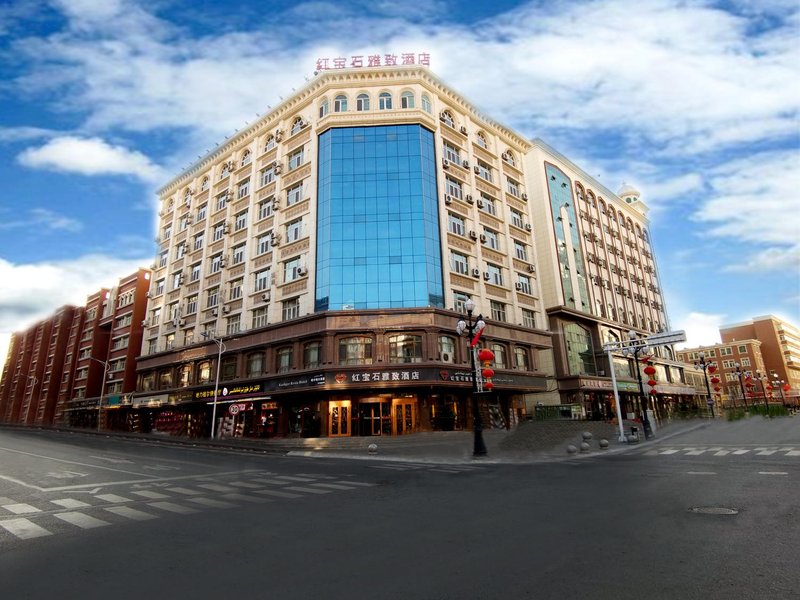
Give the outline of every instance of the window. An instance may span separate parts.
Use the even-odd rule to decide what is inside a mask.
[[[448,142],[446,140],[443,144],[443,157],[447,160],[454,163],[461,164],[459,149]]]
[[[220,222],[215,224],[213,229],[212,240],[215,242],[220,240],[223,238],[225,231],[225,222]]]
[[[273,210],[272,209],[274,198],[270,197],[259,202],[258,207],[259,210],[258,215],[259,220],[265,219],[273,214]]]
[[[249,150],[245,150],[242,156],[241,165],[241,166],[245,166],[251,163],[252,157],[251,153]]]
[[[303,164],[304,156],[304,148],[300,147],[294,151],[289,155],[288,164],[288,168],[290,171],[297,168]]]
[[[161,252],[159,258],[158,265],[159,267],[163,267],[167,265],[168,259],[168,254],[169,254],[168,250],[164,250],[166,251]]]
[[[517,240],[514,240],[514,256],[520,260],[526,261],[528,260],[527,251],[526,245],[521,242]]]
[[[300,270],[301,264],[300,257],[296,257],[291,259],[284,262],[284,282],[288,282],[296,280],[300,277],[299,268]]]
[[[389,337],[389,363],[413,363],[422,362],[422,336],[416,335],[402,334],[400,335],[394,335]]]
[[[284,321],[294,319],[300,317],[300,309],[299,298],[294,298],[286,300],[282,304],[282,317]]]
[[[216,209],[214,210],[218,211],[224,209],[226,206],[228,196],[227,193],[225,193],[217,197],[216,202]]]
[[[165,287],[165,279],[160,279],[156,282],[155,293],[156,296],[161,295],[164,293]]]
[[[234,247],[232,251],[232,264],[237,265],[243,263],[245,259],[246,251],[246,243],[244,243]]]
[[[499,266],[491,263],[487,263],[487,271],[489,274],[489,282],[495,285],[502,286],[503,284],[502,272],[502,268]]]
[[[500,344],[492,344],[490,348],[494,354],[494,361],[493,366],[496,368],[507,368],[506,357],[506,350],[504,346]]]
[[[367,111],[370,109],[370,105],[369,96],[366,94],[360,94],[357,96],[356,111]]]
[[[497,216],[497,206],[496,202],[493,198],[489,196],[484,193],[481,193],[481,199],[483,202],[483,209],[485,212],[494,216]]]
[[[446,194],[462,200],[463,195],[461,183],[448,177],[446,179]]]
[[[455,251],[451,251],[451,270],[456,273],[463,275],[468,275],[469,271],[468,257],[465,255]]]
[[[210,361],[203,361],[198,366],[198,383],[208,383],[211,378],[211,365]]]
[[[738,347],[738,353],[741,354],[746,354],[747,352],[747,347],[743,345],[739,346]]]
[[[747,357],[745,357],[741,359],[741,366],[743,367],[747,367],[751,366],[751,363],[749,358]]]
[[[285,373],[291,370],[293,359],[293,351],[292,347],[285,347],[279,349],[277,352],[276,371],[280,373]]]
[[[219,287],[215,287],[207,290],[207,295],[206,308],[212,308],[217,306],[219,301]]]
[[[312,342],[304,344],[303,355],[303,364],[304,368],[316,368],[320,366],[321,362],[321,348],[322,346],[320,342]]]
[[[201,183],[201,191],[204,191],[208,189],[210,184],[209,179],[209,177],[205,176],[207,177],[204,177]]]
[[[186,306],[186,313],[190,315],[191,314],[195,314],[197,311],[198,296],[196,294],[191,296],[187,297]]]
[[[303,219],[299,218],[295,220],[290,222],[286,226],[286,241],[290,243],[295,241],[299,239],[302,235],[302,227]]]
[[[252,328],[255,329],[268,325],[268,307],[265,306],[252,310]]]
[[[319,106],[319,118],[323,118],[325,116],[329,113],[329,103],[326,97],[325,100],[324,98]]]
[[[129,335],[125,335],[120,337],[113,340],[112,345],[112,350],[127,348],[129,343]]]
[[[230,172],[230,167],[229,163],[224,163],[222,166],[220,174],[220,179],[223,179],[229,176]]]
[[[271,284],[271,272],[269,268],[262,270],[255,273],[255,277],[254,290],[257,292],[261,292],[266,290],[270,288]]]
[[[401,109],[411,109],[415,108],[415,98],[413,93],[409,91],[406,91],[401,94]]]
[[[529,277],[521,274],[517,274],[517,289],[523,293],[528,294],[532,294],[531,281]]]
[[[516,166],[516,165],[513,153],[511,151],[507,150],[502,155],[502,159],[507,163],[512,166]]]
[[[352,337],[344,338],[339,341],[339,365],[362,365],[373,364],[372,351],[373,343],[370,337]]]
[[[488,144],[485,136],[482,132],[478,132],[475,137],[475,141],[477,145],[483,148],[488,148]]]
[[[184,257],[186,252],[186,245],[185,243],[181,243],[176,246],[175,251],[176,249],[176,260],[180,259]]]
[[[236,378],[236,372],[237,360],[236,356],[228,356],[223,358],[220,367],[220,379],[224,381],[231,380]]]
[[[522,309],[523,326],[529,328],[536,328],[536,312],[529,309]]]
[[[204,239],[204,232],[201,232],[194,236],[193,249],[194,251],[199,250],[203,247]]]
[[[334,100],[334,112],[345,112],[348,110],[347,105],[347,97],[344,95],[337,95]]]
[[[453,129],[455,126],[455,122],[452,115],[449,111],[446,110],[441,113],[441,121]]]
[[[466,313],[465,304],[469,297],[467,294],[457,291],[453,291],[454,299],[454,310],[460,313]]]
[[[247,377],[256,377],[263,374],[264,357],[264,353],[253,353],[248,356],[247,359],[246,373]]]
[[[260,182],[261,186],[267,185],[275,180],[276,176],[276,166],[277,165],[273,164],[261,170],[260,175]]]
[[[168,240],[171,236],[172,230],[172,226],[168,224],[163,230],[162,240]]]
[[[462,236],[466,235],[465,223],[464,219],[461,217],[452,213],[448,213],[448,230],[452,233]]]
[[[496,250],[499,249],[499,241],[497,232],[491,229],[484,227],[483,231],[483,235],[485,240],[483,243],[485,246]]]
[[[568,323],[564,325],[564,338],[566,347],[569,372],[573,375],[596,375],[596,368],[594,356],[594,351],[591,337],[587,329],[575,323]]]
[[[236,215],[235,218],[234,231],[241,231],[247,227],[247,221],[248,211],[244,210]]]
[[[444,362],[453,362],[455,355],[455,339],[449,336],[438,336],[438,345],[439,359]]]
[[[427,95],[423,94],[421,98],[421,103],[422,109],[429,113],[432,113],[432,105],[430,99]]]
[[[220,271],[223,263],[222,253],[214,255],[211,259],[210,274],[216,273]]]
[[[201,274],[201,263],[196,263],[191,266],[190,279],[191,282],[199,281]]]
[[[391,95],[387,92],[382,92],[379,96],[379,110],[388,110],[392,109],[392,99]]]
[[[271,150],[275,148],[276,146],[276,141],[275,136],[271,135],[266,138],[264,151],[266,152]]]
[[[719,352],[721,357],[722,356],[729,356],[733,354],[732,348],[728,347],[722,347]]]
[[[491,300],[490,303],[491,315],[493,320],[497,321],[506,322],[506,308],[505,304],[497,301]]]
[[[179,271],[172,274],[172,288],[173,290],[178,288],[182,285],[183,281],[183,276],[182,271]]]
[[[241,314],[236,314],[226,319],[226,335],[234,334],[239,332],[241,328]]]
[[[723,360],[722,363],[723,368],[728,369],[733,369],[735,366],[735,361],[733,360]]]
[[[185,231],[188,227],[189,223],[189,216],[188,215],[181,217],[181,218],[179,222],[179,232]]]
[[[207,210],[207,204],[204,204],[199,207],[198,208],[196,216],[196,221],[201,221],[205,219],[206,218]]]
[[[272,247],[271,245],[272,237],[272,232],[267,232],[266,234],[259,236],[257,240],[258,246],[257,254],[261,255],[271,251]]]
[[[303,121],[302,117],[297,117],[294,121],[291,128],[290,133],[290,135],[293,135],[297,133],[302,129],[304,124]]]
[[[243,278],[240,277],[229,282],[229,291],[228,298],[233,301],[242,297],[243,283]]]
[[[524,222],[522,213],[516,209],[509,207],[509,209],[511,220],[511,224],[521,229],[524,228]]]
[[[518,182],[510,178],[507,178],[507,190],[509,194],[516,197],[520,197],[520,186]]]
[[[476,172],[478,176],[490,182],[492,182],[491,166],[481,160],[477,160],[477,165]]]
[[[291,206],[299,202],[303,197],[303,184],[304,183],[300,182],[287,190],[287,206]]]

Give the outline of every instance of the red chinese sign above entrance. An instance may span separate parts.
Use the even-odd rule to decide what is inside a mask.
[[[323,58],[317,58],[315,71],[319,71],[350,68],[363,68],[404,65],[415,65],[430,66],[430,55],[427,53],[403,53],[399,54],[389,54],[359,55],[347,57]]]

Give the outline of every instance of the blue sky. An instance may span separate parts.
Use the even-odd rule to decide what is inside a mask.
[[[652,231],[673,329],[687,329],[690,343],[714,343],[719,325],[771,313],[800,324],[800,134],[799,121],[800,9],[796,0],[640,0],[463,2],[459,0],[312,2],[78,0],[20,1],[0,5],[0,329],[0,357],[11,333],[67,302],[82,303],[85,295],[154,260],[155,190],[199,156],[304,84],[319,57],[428,51],[432,70],[484,112],[527,136],[542,138],[614,190],[624,181],[636,185],[651,208]]]

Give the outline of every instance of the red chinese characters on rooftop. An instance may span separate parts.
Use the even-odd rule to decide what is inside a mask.
[[[430,53],[402,53],[400,54],[390,54],[358,55],[349,57],[321,58],[317,58],[316,63],[315,70],[318,71],[349,68],[356,68],[407,65],[415,65],[430,66]]]

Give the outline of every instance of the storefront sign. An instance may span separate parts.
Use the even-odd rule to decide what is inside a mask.
[[[167,394],[158,394],[160,395],[145,396],[133,398],[133,407],[152,406],[160,406],[164,404],[168,403],[169,397]]]
[[[400,54],[389,54],[359,55],[347,57],[319,58],[316,60],[315,71],[319,71],[352,68],[365,68],[387,66],[408,65],[412,65],[416,64],[426,66],[430,66],[430,53],[402,53]]]
[[[278,409],[278,403],[276,402],[271,401],[269,402],[263,402],[261,405],[261,409],[264,410],[274,410]]]
[[[299,387],[321,385],[325,385],[325,376],[322,372],[318,374],[289,378],[278,381],[275,387],[278,389],[283,389],[295,387]]]
[[[420,373],[418,370],[410,371],[405,370],[401,371],[388,371],[352,373],[345,377],[350,383],[387,382],[416,381],[420,380]],[[341,374],[337,374],[336,379],[337,383],[341,383]]]
[[[256,384],[242,385],[228,387],[224,386],[218,388],[217,394],[218,398],[231,399],[250,396],[262,393],[264,386],[261,382]],[[215,390],[213,387],[206,389],[193,392],[195,400],[214,398]]]

